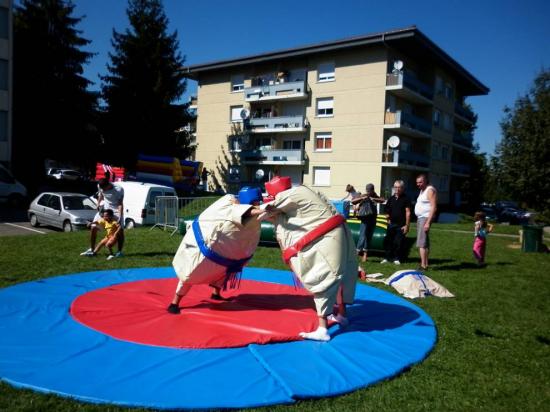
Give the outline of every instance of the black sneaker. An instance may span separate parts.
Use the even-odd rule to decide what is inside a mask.
[[[180,309],[178,305],[176,304],[171,303],[168,307],[167,310],[169,313],[174,314],[178,314],[180,313]]]

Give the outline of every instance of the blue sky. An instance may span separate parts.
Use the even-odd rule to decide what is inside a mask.
[[[183,0],[164,0],[165,11],[170,21],[170,32],[177,30],[182,54],[186,57],[186,64],[194,64],[371,33],[414,25],[492,90],[488,96],[472,97],[468,99],[479,117],[475,138],[483,152],[492,153],[500,138],[500,123],[504,106],[512,106],[517,97],[527,92],[536,74],[544,67],[550,68],[550,1],[544,0],[444,0],[374,1],[368,0],[312,1],[280,0],[273,2],[243,0],[236,2],[217,0],[187,1]],[[122,0],[72,0],[76,4],[75,16],[86,16],[79,26],[84,37],[92,41],[87,50],[97,54],[86,68],[85,75],[99,87],[98,74],[105,74],[113,28],[120,32],[129,25],[125,13],[127,2]],[[187,96],[195,91],[196,84],[189,82]]]

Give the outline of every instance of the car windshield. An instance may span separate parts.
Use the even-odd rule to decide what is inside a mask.
[[[87,197],[83,196],[63,196],[63,204],[65,210],[94,210],[96,207],[92,200]]]

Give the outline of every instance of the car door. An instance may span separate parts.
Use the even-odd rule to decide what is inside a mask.
[[[46,214],[47,224],[57,227],[62,227],[61,206],[61,200],[59,195],[52,194],[48,202],[45,212]]]
[[[157,189],[152,189],[149,193],[148,201],[146,207],[147,213],[146,211],[146,216],[143,222],[144,225],[151,224],[155,224],[155,216],[156,198],[163,195],[163,191],[159,188]]]
[[[52,195],[48,194],[44,194],[37,200],[35,208],[33,206],[33,211],[36,215],[39,223],[45,224],[49,224],[47,220],[48,217],[46,213],[46,208],[48,207],[48,203]]]

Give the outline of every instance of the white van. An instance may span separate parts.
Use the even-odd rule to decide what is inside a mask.
[[[24,201],[27,196],[27,189],[19,182],[14,178],[10,171],[0,164],[0,202],[7,202],[9,206],[13,207],[22,205]]]
[[[124,208],[125,228],[132,228],[136,225],[153,225],[155,222],[155,199],[160,196],[177,196],[176,191],[171,187],[155,184],[139,182],[115,182],[114,185],[124,188],[124,198],[123,202]]]

